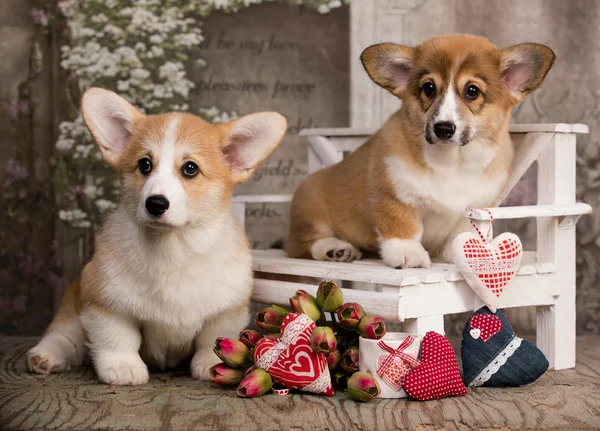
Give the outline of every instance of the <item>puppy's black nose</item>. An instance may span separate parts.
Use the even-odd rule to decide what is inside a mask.
[[[439,122],[434,125],[434,133],[439,139],[446,140],[450,139],[454,135],[456,128],[454,124],[450,122]]]
[[[161,195],[152,195],[147,198],[145,204],[147,210],[150,215],[157,217],[161,216],[169,207],[169,202],[165,196]]]

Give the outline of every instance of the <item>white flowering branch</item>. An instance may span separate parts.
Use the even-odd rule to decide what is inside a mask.
[[[190,60],[189,53],[198,47],[203,40],[198,19],[216,10],[234,12],[242,8],[268,0],[66,0],[59,4],[68,21],[73,43],[62,48],[62,66],[75,75],[82,90],[94,86],[110,89],[120,94],[144,112],[153,113],[175,110],[186,111],[190,108],[187,103],[190,90],[195,86],[187,77],[186,69]],[[76,228],[87,228],[99,223],[106,212],[112,210],[118,197],[118,182],[112,171],[104,165],[80,114],[74,120],[61,123],[56,147],[58,151],[57,166],[60,174],[57,185],[61,203],[59,218]],[[323,13],[342,5],[341,0],[286,0],[290,3],[308,5]],[[221,112],[216,106],[197,113],[210,122],[224,122],[236,117],[236,113]],[[201,58],[195,64],[206,65]]]
[[[62,47],[62,66],[75,75],[82,90],[94,86],[110,89],[120,94],[144,112],[188,111],[187,99],[194,83],[188,79],[186,70],[190,65],[189,53],[198,47],[203,39],[198,19],[216,10],[234,12],[244,7],[272,0],[65,0],[59,4],[68,21],[73,43]],[[60,219],[77,228],[87,228],[99,223],[106,212],[112,210],[118,197],[119,186],[115,175],[103,162],[80,114],[72,121],[63,122],[60,126],[60,135],[56,145],[58,151],[57,166],[59,173],[57,187],[61,200]],[[316,8],[323,13],[342,5],[342,0],[285,0],[289,3],[302,4]],[[198,111],[203,118],[214,123],[230,121],[237,113],[222,112],[216,106]],[[200,58],[195,65],[207,65]]]

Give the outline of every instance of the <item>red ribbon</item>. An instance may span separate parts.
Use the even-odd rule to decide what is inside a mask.
[[[474,220],[469,220],[471,225],[477,233],[481,239],[483,243],[487,243],[487,236],[489,235],[490,231],[489,229],[485,236],[481,232],[473,221]],[[489,215],[490,227],[493,222],[493,216],[490,210],[489,209],[485,209],[485,211],[487,211]]]
[[[403,352],[407,348],[414,342],[414,338],[412,336],[408,336],[400,345],[399,347],[395,349],[391,347],[384,342],[383,341],[379,341],[378,345],[381,349],[386,351],[391,354],[386,358],[378,369],[377,372],[378,375],[382,375],[389,367],[393,362],[396,357],[404,360],[408,362],[413,368],[419,365],[419,361],[411,356]]]

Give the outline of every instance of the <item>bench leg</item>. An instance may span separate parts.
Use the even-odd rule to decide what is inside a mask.
[[[537,345],[547,358],[552,369],[567,369],[575,366],[576,347],[576,250],[575,223],[568,220],[558,220],[552,217],[537,219],[537,262],[554,262],[556,266],[555,280],[561,290],[555,305],[537,307]],[[547,145],[538,160],[538,203],[543,204],[565,204],[574,203],[576,186],[575,175],[576,158],[575,135],[563,134],[556,134],[553,141]]]
[[[440,334],[444,335],[444,315],[438,316],[431,316],[412,319],[406,319],[402,324],[402,331],[418,335],[425,335],[429,331],[434,331]]]
[[[576,352],[575,323],[575,304],[574,297],[572,303],[564,303],[563,299],[561,294],[561,302],[553,306],[543,306],[537,307],[537,324],[536,343],[538,347],[546,356],[549,362],[551,368],[558,370],[571,368],[575,367]]]

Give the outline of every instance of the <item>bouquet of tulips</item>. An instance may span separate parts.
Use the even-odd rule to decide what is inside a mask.
[[[324,281],[319,284],[316,298],[304,290],[300,290],[289,300],[293,313],[304,313],[318,325],[311,334],[312,349],[316,352],[325,355],[334,385],[339,389],[344,389],[351,398],[366,402],[373,400],[380,392],[379,385],[369,372],[359,372],[359,360],[358,337],[373,339],[380,339],[386,334],[385,321],[379,316],[366,313],[359,303],[344,303],[342,290],[334,281]],[[284,318],[289,312],[281,307],[273,305],[259,311],[255,316],[256,324],[265,334],[249,329],[240,332],[238,340],[223,338],[216,339],[214,351],[223,362],[214,366],[210,370],[211,382],[227,386],[238,386],[237,395],[244,397],[253,397],[261,395],[270,390],[274,384],[269,374],[264,370],[254,367],[253,358],[256,344],[261,338],[266,337],[275,339],[279,338]],[[327,312],[330,316],[330,321],[325,318]]]

